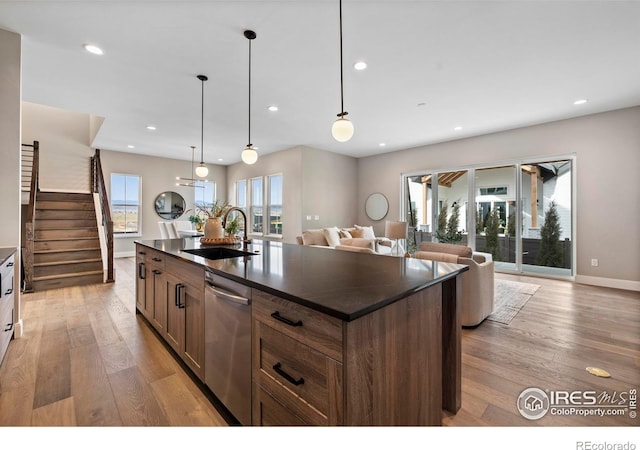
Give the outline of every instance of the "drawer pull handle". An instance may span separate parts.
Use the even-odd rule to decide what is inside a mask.
[[[13,262],[9,262],[7,265],[7,267],[13,267],[14,265],[14,263]]]
[[[138,265],[138,278],[144,280],[145,278],[144,271],[145,273],[145,263],[141,262]]]
[[[153,257],[152,260],[158,262],[162,261],[162,260],[161,258]]]
[[[146,252],[142,251],[137,252],[141,255],[146,255]]]
[[[12,331],[14,323],[10,323],[6,325],[8,327],[4,329],[4,332],[7,332]]]
[[[155,275],[159,275],[163,273],[162,272],[156,269],[155,269],[151,272]]]
[[[274,370],[280,375],[288,381],[294,385],[297,386],[304,384],[304,380],[302,377],[297,380],[286,372],[281,368],[281,363],[277,362],[273,367]]]
[[[5,295],[9,295],[12,294],[13,290],[11,287],[10,289],[8,289],[5,293]]]
[[[299,320],[295,322],[291,320],[280,315],[279,311],[276,311],[271,314],[271,317],[288,325],[294,327],[302,326],[303,324],[301,320]]]

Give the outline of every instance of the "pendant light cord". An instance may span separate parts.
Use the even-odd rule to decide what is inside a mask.
[[[201,165],[203,162],[203,138],[204,118],[204,79],[201,79]]]
[[[345,113],[344,111],[343,88],[343,45],[342,22],[342,0],[339,0],[339,11],[340,33],[340,74],[341,96],[341,112],[339,116],[343,117]]]
[[[248,147],[252,146],[251,141],[251,39],[249,39],[249,72],[248,95]]]

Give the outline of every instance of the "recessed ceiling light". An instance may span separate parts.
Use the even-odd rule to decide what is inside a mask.
[[[426,102],[419,102],[421,103],[417,103],[418,108],[419,107],[423,107],[426,106]]]
[[[148,125],[146,128],[149,130],[153,130],[152,131],[156,130],[156,127],[152,125]]]
[[[383,143],[379,143],[380,148],[381,147],[385,147],[386,145],[386,143],[382,142]]]
[[[463,127],[461,126],[458,126],[454,127],[454,129],[455,131],[459,131],[463,129]]]
[[[278,111],[278,107],[274,105],[268,107],[268,110],[272,112]]]
[[[580,99],[575,101],[574,100],[574,105],[581,105],[587,103],[588,100],[586,99]]]
[[[136,147],[133,145],[128,145],[127,147],[131,149],[134,149]]]
[[[98,55],[102,55],[105,53],[104,52],[101,48],[96,46],[97,45],[90,44],[86,44],[83,46],[85,50],[93,54]]]
[[[367,68],[367,63],[363,61],[359,61],[354,64],[354,68],[359,71],[363,70]]]

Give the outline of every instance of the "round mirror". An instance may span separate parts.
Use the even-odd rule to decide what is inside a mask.
[[[379,220],[383,219],[386,215],[388,211],[388,202],[386,198],[383,194],[379,193],[372,193],[366,201],[365,210],[368,217],[372,220]]]
[[[179,218],[184,212],[186,205],[184,198],[176,192],[166,191],[158,195],[155,200],[155,211],[161,218],[170,220]]]

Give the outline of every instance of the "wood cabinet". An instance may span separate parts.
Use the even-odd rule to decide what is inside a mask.
[[[442,293],[440,285],[435,285],[350,322],[343,321],[281,298],[254,289],[252,311],[253,341],[253,425],[440,425],[442,410]]]
[[[181,261],[176,258],[168,258],[166,266],[167,278],[168,306],[166,339],[170,346],[176,351],[195,374],[204,382],[204,269],[197,265]]]
[[[204,380],[204,269],[198,265],[137,244],[137,258],[136,305],[138,309],[171,347],[201,380]]]
[[[0,265],[0,365],[3,359],[10,341],[13,335],[13,332],[14,288],[15,258],[13,253]]]

